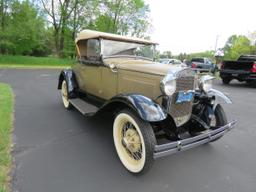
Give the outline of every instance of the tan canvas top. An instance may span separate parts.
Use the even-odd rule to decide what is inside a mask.
[[[134,42],[146,44],[157,44],[157,43],[152,41],[138,38],[132,37],[128,37],[115,34],[108,33],[95,31],[91,30],[84,30],[79,33],[78,34],[76,40],[76,44],[79,40],[83,40],[95,38],[100,38],[112,40],[117,40],[121,41]]]

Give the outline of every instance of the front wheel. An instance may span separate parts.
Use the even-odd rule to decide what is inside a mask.
[[[212,128],[213,130],[221,126],[223,126],[227,124],[228,123],[226,115],[224,111],[224,110],[220,104],[218,104],[215,109],[214,114],[214,115],[211,121],[211,125],[210,126],[215,128]],[[219,137],[211,141],[212,142],[213,142],[221,138],[223,136]]]
[[[135,115],[131,110],[125,109],[118,113],[114,121],[113,128],[113,135],[115,147],[118,155],[122,163],[126,169],[132,173],[137,174],[141,173],[146,171],[152,166],[153,162],[154,147],[156,143],[156,139],[152,128],[150,124],[144,121]]]

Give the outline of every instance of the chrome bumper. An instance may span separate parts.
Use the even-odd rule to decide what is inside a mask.
[[[218,128],[214,130],[211,130],[207,132],[200,135],[188,138],[181,140],[168,143],[160,145],[156,145],[155,148],[154,153],[154,157],[155,159],[161,157],[169,155],[182,151],[193,148],[212,141],[213,140],[218,138],[225,134],[227,132],[231,130],[236,125],[237,121],[233,120],[235,121],[232,121],[226,125]]]

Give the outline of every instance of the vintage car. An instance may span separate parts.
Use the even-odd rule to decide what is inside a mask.
[[[58,87],[61,91],[63,104],[66,109],[77,108],[84,116],[92,116],[104,111],[113,115],[113,138],[115,147],[118,155],[122,163],[126,169],[135,174],[143,173],[150,168],[154,159],[192,148],[219,139],[236,124],[236,121],[228,122],[224,111],[220,103],[220,99],[227,103],[231,103],[230,99],[222,93],[212,88],[212,83],[213,77],[207,75],[200,78],[195,75],[192,69],[182,67],[175,65],[168,65],[154,62],[154,54],[156,43],[148,40],[127,37],[106,33],[88,30],[84,30],[79,33],[76,40],[77,56],[79,62],[70,69],[63,70],[60,74],[59,78]]]

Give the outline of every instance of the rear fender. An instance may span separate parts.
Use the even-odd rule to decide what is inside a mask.
[[[76,91],[78,88],[78,86],[75,75],[72,69],[64,69],[66,70],[62,70],[59,76],[58,87],[56,88],[61,89],[61,85],[63,80],[66,80],[67,83],[68,93],[69,98],[75,97],[76,93]]]

